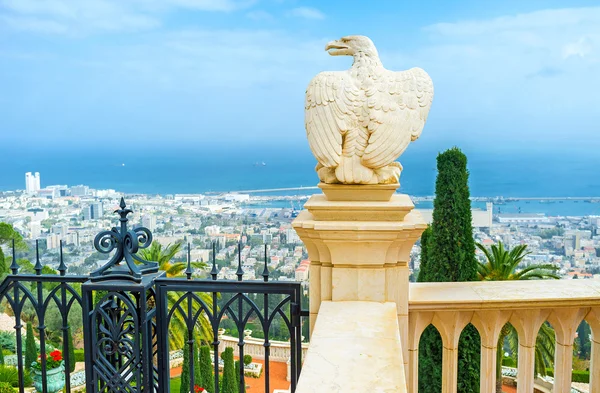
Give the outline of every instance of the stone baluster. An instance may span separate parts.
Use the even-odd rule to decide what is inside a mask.
[[[548,318],[548,320],[555,330],[556,338],[556,343],[554,369],[554,392],[559,393],[571,393],[573,349],[573,345],[578,326],[590,309],[582,308],[562,308],[553,310]]]
[[[585,318],[589,325],[592,333],[590,375],[590,380],[589,393],[600,393],[600,307],[594,307],[589,312]]]
[[[550,310],[534,309],[529,309],[525,310],[515,310],[509,320],[518,333],[519,344],[518,359],[517,393],[532,393],[534,390],[535,366],[535,349],[536,339],[540,328],[550,314]]]
[[[418,392],[418,380],[419,368],[418,364],[419,360],[419,344],[422,333],[431,323],[433,318],[433,312],[411,312],[409,315],[408,349],[408,355],[409,369],[407,374],[408,378],[408,392]]]
[[[438,330],[442,338],[443,346],[442,377],[442,393],[457,393],[458,363],[458,345],[461,333],[467,324],[472,320],[473,312],[440,311],[435,313],[433,317],[432,323]]]
[[[494,310],[490,311],[479,311],[474,313],[472,323],[477,329],[480,335],[481,341],[481,358],[480,367],[481,371],[480,382],[480,392],[494,392],[496,388],[496,379],[498,342],[501,330],[508,321],[511,313],[507,311]]]

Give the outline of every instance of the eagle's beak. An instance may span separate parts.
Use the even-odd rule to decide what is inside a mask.
[[[329,52],[329,54],[333,56],[340,55],[347,55],[351,54],[350,52],[350,48],[344,43],[343,42],[338,40],[333,40],[335,41],[331,41],[326,45],[325,50]]]

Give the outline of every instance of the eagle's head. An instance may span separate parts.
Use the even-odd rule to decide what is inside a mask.
[[[367,36],[353,35],[340,38],[342,39],[331,41],[326,45],[325,50],[329,52],[330,55],[335,56],[343,56],[341,55],[353,56],[362,53],[368,56],[378,57],[378,53],[372,41]]]

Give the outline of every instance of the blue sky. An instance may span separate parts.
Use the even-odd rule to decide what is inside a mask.
[[[597,1],[473,1],[443,0],[404,1],[173,0],[0,0],[0,145],[36,142],[39,146],[109,146],[121,140],[160,145],[168,143],[201,144],[211,143],[234,144],[257,142],[282,145],[305,143],[303,119],[304,89],[311,78],[320,71],[348,68],[352,59],[329,57],[323,48],[327,41],[349,34],[366,34],[374,40],[386,68],[396,70],[419,66],[431,74],[437,92],[420,144],[434,147],[454,144],[471,148],[509,146],[526,150],[549,147],[585,150],[600,146],[600,8]]]

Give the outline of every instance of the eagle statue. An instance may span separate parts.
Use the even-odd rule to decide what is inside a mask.
[[[354,58],[352,67],[347,71],[322,72],[312,79],[306,91],[305,106],[305,124],[310,147],[318,162],[316,169],[321,182],[332,184],[398,184],[402,166],[396,161],[410,143],[420,136],[427,118],[433,98],[433,84],[428,74],[420,68],[397,72],[385,69],[379,59],[377,50],[370,38],[363,36],[347,36],[327,44],[325,50],[334,56],[346,55]]]

